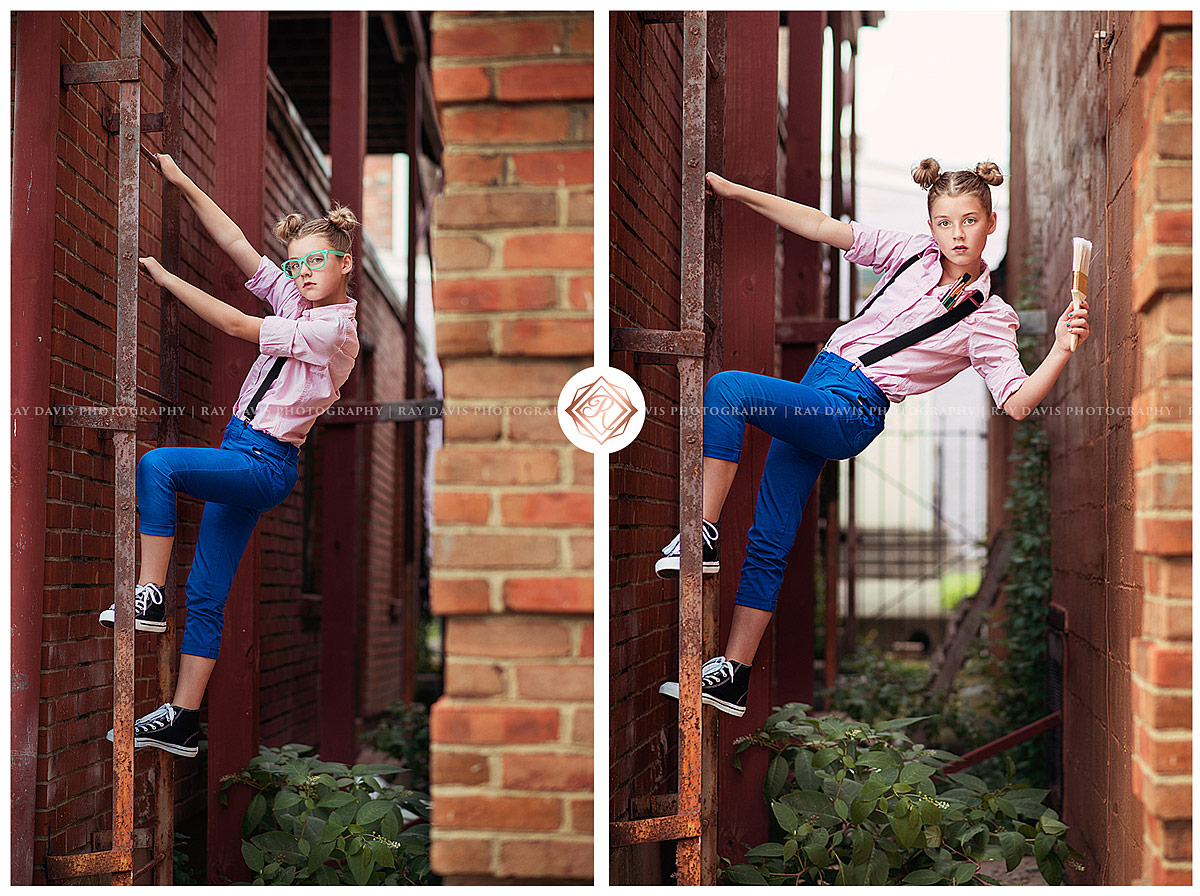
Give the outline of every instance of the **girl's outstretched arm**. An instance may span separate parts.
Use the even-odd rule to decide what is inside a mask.
[[[248,279],[254,276],[259,267],[261,256],[248,241],[241,230],[226,213],[185,174],[171,156],[164,153],[157,156],[164,178],[177,186],[196,213],[202,224],[217,244],[233,261]]]
[[[1007,414],[1015,419],[1020,420],[1027,416],[1047,395],[1071,357],[1070,340],[1072,335],[1078,336],[1078,345],[1082,346],[1090,333],[1087,300],[1083,299],[1079,312],[1074,312],[1071,305],[1060,315],[1055,328],[1055,341],[1046,357],[1038,367],[1005,402],[1004,409]]]
[[[849,224],[832,218],[818,209],[731,182],[710,171],[706,176],[706,185],[709,191],[720,197],[739,201],[776,224],[807,239],[824,243],[843,251],[850,249],[854,239],[853,230]]]
[[[259,344],[259,331],[264,319],[251,316],[216,298],[168,271],[154,257],[143,257],[138,261],[156,284],[167,289],[207,322],[229,335]]]

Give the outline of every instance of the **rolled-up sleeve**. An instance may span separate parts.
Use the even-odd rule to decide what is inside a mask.
[[[336,320],[294,320],[276,316],[265,317],[260,329],[260,350],[264,355],[290,357],[311,364],[322,366],[327,365],[347,340],[346,326]]]
[[[1028,377],[1020,360],[1016,339],[1019,320],[1015,311],[1005,303],[1000,302],[996,307],[982,306],[972,317],[972,326],[968,344],[969,355],[972,366],[984,380],[998,408],[1002,408],[1004,404]]]
[[[856,221],[852,221],[851,226],[854,236],[853,244],[845,253],[846,261],[863,266],[870,266],[877,274],[897,267],[915,254],[925,251],[933,241],[930,237],[878,229],[862,225]]]
[[[257,272],[245,284],[247,289],[269,304],[275,313],[284,317],[296,317],[309,306],[297,289],[292,280],[285,275],[279,266],[262,256]]]

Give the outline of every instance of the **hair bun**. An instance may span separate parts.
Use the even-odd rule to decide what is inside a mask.
[[[305,219],[302,215],[295,213],[291,213],[275,224],[275,234],[277,238],[286,243],[293,239],[305,223]]]
[[[939,163],[934,158],[925,158],[914,168],[912,173],[914,181],[923,189],[928,190],[938,179],[941,175],[941,171]]]
[[[988,161],[978,163],[975,168],[975,173],[990,186],[998,186],[1003,183],[1004,177],[996,163]]]
[[[352,210],[347,207],[338,204],[327,213],[325,217],[334,227],[348,234],[352,233],[359,224],[359,222]]]

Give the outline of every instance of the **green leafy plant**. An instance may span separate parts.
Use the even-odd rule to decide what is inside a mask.
[[[411,785],[415,790],[426,791],[429,785],[429,765],[430,743],[428,710],[419,703],[407,704],[399,700],[390,704],[373,729],[366,734],[364,741],[376,749],[398,760],[412,775]]]
[[[963,747],[973,748],[994,739],[998,732],[992,720],[991,697],[975,695],[973,704],[965,699],[958,684],[969,676],[987,682],[987,677],[976,672],[987,659],[974,655],[964,667],[962,674],[947,692],[929,691],[929,665],[925,661],[892,659],[869,639],[843,659],[834,687],[828,693],[830,711],[872,724],[900,717],[920,717],[926,720],[920,726],[922,738],[935,746],[952,750]]]
[[[994,789],[971,773],[944,774],[943,766],[959,757],[912,742],[901,730],[920,719],[894,719],[873,726],[849,719],[809,716],[806,704],[788,704],[768,718],[762,731],[739,741],[736,752],[760,746],[773,752],[763,788],[777,826],[778,838],[748,850],[745,863],[728,865],[722,873],[728,883],[794,885],[997,884],[980,869],[983,861],[1003,859],[1011,872],[1026,855],[1033,855],[1046,882],[1059,885],[1066,863],[1078,864],[1064,837],[1068,827],[1043,803],[1048,791],[1013,787],[1011,761],[1008,782]]]
[[[275,749],[264,747],[244,770],[223,780],[220,799],[227,804],[227,789],[246,785],[255,791],[243,818],[242,855],[257,884],[386,885],[431,883],[429,859],[429,797],[384,783],[380,778],[402,770],[389,765],[357,765],[350,767],[306,755],[312,748],[297,743]]]

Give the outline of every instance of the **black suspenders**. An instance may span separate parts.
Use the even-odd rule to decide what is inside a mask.
[[[982,304],[983,297],[977,289],[972,295],[980,299],[977,304],[969,294],[947,312],[867,352],[860,357],[856,366],[863,367],[873,364],[929,337],[945,330],[961,321]],[[894,282],[900,274],[917,261],[920,255],[916,255],[906,260],[892,275],[881,289],[877,290],[855,317],[861,316]]]
[[[245,418],[248,422],[252,421],[260,401],[277,378],[287,358],[286,356],[278,356],[276,360],[246,409]]]

